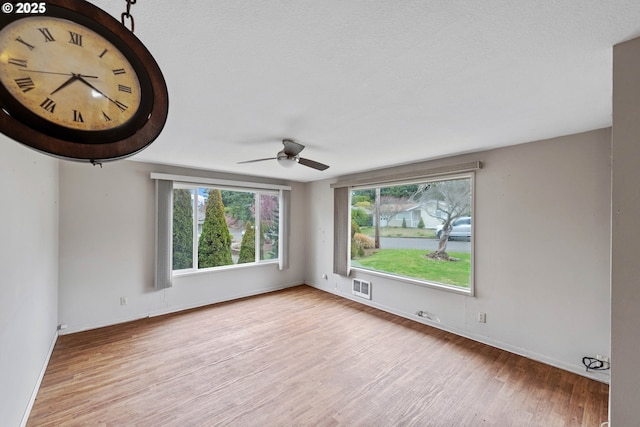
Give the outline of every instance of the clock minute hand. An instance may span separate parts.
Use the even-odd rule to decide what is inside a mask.
[[[75,74],[73,73],[67,73],[55,72],[36,70],[30,70],[28,69],[23,71],[27,72],[36,73],[46,74],[61,75],[68,76],[72,76]],[[81,75],[82,77],[89,78],[98,78],[98,76]]]
[[[119,104],[104,93],[100,90],[84,79],[83,77],[87,77],[80,74],[76,75],[75,73],[74,75],[77,80],[78,80],[86,85],[99,94],[113,103],[119,106]]]

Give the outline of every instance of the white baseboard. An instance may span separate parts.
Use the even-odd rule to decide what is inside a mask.
[[[197,308],[203,307],[214,304],[243,298],[272,292],[304,284],[304,282],[295,281],[297,282],[287,283],[268,288],[256,290],[251,292],[228,295],[222,298],[213,298],[209,300],[203,300],[193,304],[187,304],[155,309],[142,313],[135,313],[129,316],[81,325],[75,325],[69,324],[66,330],[60,332],[61,335],[76,333],[129,322],[151,317],[160,316]]]
[[[294,282],[296,283],[291,283],[280,285],[266,289],[262,289],[254,291],[243,293],[234,294],[223,298],[218,298],[207,301],[198,302],[197,304],[190,304],[172,307],[160,310],[155,310],[147,317],[155,317],[203,307],[210,305],[239,299],[269,293],[304,284],[303,282]]]
[[[53,351],[59,335],[57,329],[54,334],[53,339],[48,352],[33,390],[30,399],[26,408],[21,422],[19,427],[25,427],[36,399],[39,390],[45,374]]]

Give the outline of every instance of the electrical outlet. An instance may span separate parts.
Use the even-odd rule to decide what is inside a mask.
[[[609,363],[609,357],[608,357],[604,355],[597,354],[595,357],[597,360],[605,363]]]
[[[478,312],[478,316],[477,321],[480,323],[486,323],[486,313],[482,312]]]
[[[125,296],[121,297],[120,298],[120,305],[123,306],[127,305],[128,304],[128,300],[127,297],[123,297]]]
[[[322,274],[322,279],[327,280],[328,280],[328,275],[326,274]]]

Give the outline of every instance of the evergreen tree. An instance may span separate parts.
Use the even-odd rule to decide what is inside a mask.
[[[208,196],[205,217],[200,238],[198,244],[198,264],[199,268],[207,268],[233,264],[231,252],[231,244],[232,238],[229,232],[224,213],[224,207],[220,190],[210,190]]]
[[[185,189],[174,189],[173,216],[173,269],[176,270],[189,268],[193,267],[193,218],[192,207],[191,190]]]
[[[244,263],[255,262],[255,230],[253,227],[251,222],[247,222],[241,244],[238,262],[238,264]]]
[[[221,191],[223,204],[224,204],[227,215],[239,221],[250,221],[253,217],[252,207],[254,204],[254,193],[225,190]]]

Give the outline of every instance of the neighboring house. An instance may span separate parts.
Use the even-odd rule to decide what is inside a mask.
[[[401,227],[404,219],[407,228],[417,228],[422,214],[422,209],[420,209],[420,206],[416,205],[402,212],[398,213],[391,218],[387,221],[381,219],[381,225],[385,226],[385,225],[393,227]],[[426,222],[424,222],[426,228]]]
[[[407,228],[417,228],[421,218],[424,224],[424,228],[430,229],[434,229],[439,226],[444,222],[446,215],[440,208],[442,202],[434,201],[428,202],[427,206],[418,205],[414,205],[398,213],[393,214],[390,216],[383,213],[380,216],[380,227],[402,227],[404,218]],[[352,209],[358,209],[363,211],[372,218],[372,225],[375,225],[375,217],[373,209],[361,207],[352,207]]]
[[[402,212],[398,213],[388,220],[381,218],[381,226],[401,227],[404,219],[408,228],[417,228],[421,218],[424,224],[424,228],[433,229],[441,225],[446,217],[446,214],[441,211],[440,207],[442,202],[433,200],[428,202],[427,206],[415,205]]]

